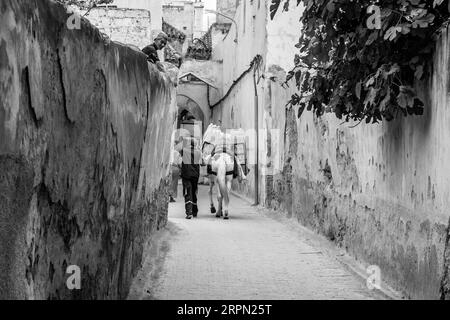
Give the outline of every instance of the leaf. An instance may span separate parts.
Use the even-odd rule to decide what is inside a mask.
[[[405,35],[411,32],[411,24],[402,24],[401,27],[401,32],[404,36]]]
[[[334,12],[336,8],[336,7],[333,0],[329,1],[326,7],[329,12]]]
[[[320,116],[326,112],[330,112],[347,121],[356,120],[365,120],[371,123],[393,120],[398,115],[412,115],[423,114],[424,110],[423,106],[419,105],[413,84],[416,79],[422,79],[427,75],[426,67],[433,58],[435,47],[434,36],[450,16],[447,7],[448,0],[393,0],[385,1],[297,0],[297,4],[302,3],[302,9],[296,45],[298,55],[294,57],[295,69],[287,75],[291,82],[296,82],[299,97],[293,100],[299,107],[298,116],[309,110]],[[286,0],[270,0],[270,15],[272,19],[276,13],[282,10]],[[380,29],[371,30],[368,26],[375,29],[378,17],[381,17]],[[367,19],[372,19],[372,24],[367,24]],[[365,10],[372,5],[373,11]]]
[[[385,110],[387,106],[390,101],[391,97],[391,90],[392,89],[388,88],[388,91],[385,96],[381,102],[379,106],[379,109],[383,111],[384,110]]]
[[[289,10],[289,6],[290,4],[289,0],[286,0],[285,4],[284,2],[283,12],[288,12]]]
[[[394,74],[399,72],[400,70],[400,68],[398,64],[396,63],[391,66],[391,68],[387,71],[383,71],[383,78],[386,79],[390,76]]]
[[[372,43],[378,39],[378,31],[376,32],[372,32],[369,37],[365,44],[366,46],[370,46]]]
[[[415,74],[416,79],[421,80],[424,73],[424,66],[422,65],[418,65],[416,69]]]
[[[297,72],[296,70],[295,76],[296,84],[298,89],[300,90],[301,82],[302,73],[299,69]]]
[[[362,85],[361,81],[359,82],[358,82],[355,88],[355,92],[358,99],[362,98],[361,97],[361,93]]]
[[[286,82],[288,82],[293,78],[295,73],[293,72],[295,71],[289,71],[286,77]]]
[[[281,0],[270,0],[272,1],[270,7],[270,14],[271,20],[273,20],[280,6],[281,2]]]
[[[420,59],[419,56],[416,56],[412,58],[410,62],[411,63],[415,64],[419,62]]]
[[[433,8],[434,8],[441,5],[442,4],[444,0],[434,0],[433,4]]]
[[[300,119],[305,110],[306,106],[306,104],[305,103],[301,103],[299,108],[298,111],[298,116],[297,114],[298,119]]]
[[[412,106],[414,105],[414,101],[415,95],[414,91],[411,87],[405,86],[400,86],[400,92],[398,96],[397,97],[397,102],[399,106],[403,109],[405,109],[405,111],[408,106]]]
[[[402,28],[397,26],[398,27],[390,27],[386,32],[384,38],[386,40],[392,41],[396,38],[398,33],[402,32]]]
[[[367,88],[374,84],[375,83],[375,79],[376,78],[372,77],[366,82],[365,87]]]
[[[368,94],[367,93],[366,98],[364,102],[364,106],[367,108],[374,104],[377,96],[378,90],[372,87],[371,87]]]
[[[409,0],[409,1],[412,5],[417,6],[419,5],[421,0]]]

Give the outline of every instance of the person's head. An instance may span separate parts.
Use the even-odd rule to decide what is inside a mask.
[[[156,38],[155,37],[154,43],[157,49],[160,50],[161,50],[166,46],[169,39],[166,33],[162,32],[161,33],[160,32]]]

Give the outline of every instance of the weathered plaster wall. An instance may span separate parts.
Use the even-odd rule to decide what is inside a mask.
[[[152,33],[150,12],[147,10],[133,9],[104,8],[100,7],[91,10],[86,18],[103,33],[105,33],[111,40],[123,43],[129,45],[133,45],[141,49],[148,45],[152,42]]]
[[[276,66],[288,71],[294,67],[294,55],[299,51],[294,45],[299,41],[299,30],[301,30],[301,24],[299,21],[303,11],[303,4],[297,5],[296,1],[294,1],[289,3],[289,11],[279,11],[273,19],[268,18],[266,27],[267,37],[267,51],[266,64],[267,68],[271,68],[272,66]]]
[[[200,38],[204,35],[205,31],[204,23],[204,6],[203,2],[195,2],[194,5],[194,20],[193,37],[196,38]]]
[[[152,234],[166,223],[167,215],[166,193],[170,139],[176,116],[175,96],[171,80],[148,64],[143,54],[130,48],[110,42],[102,37],[99,31],[83,20],[81,30],[70,30],[66,28],[67,13],[63,6],[46,0],[2,0],[0,4],[0,269],[0,297],[10,299],[20,298],[35,299],[109,299],[126,297],[132,277],[139,267],[143,257],[143,249]],[[66,286],[66,267],[74,264],[81,268],[81,290],[69,291]]]
[[[439,298],[444,269],[444,254],[447,233],[450,177],[447,173],[450,168],[446,160],[450,155],[448,141],[450,113],[449,62],[449,36],[446,32],[437,43],[435,62],[435,73],[428,84],[417,85],[428,105],[423,117],[412,117],[378,125],[361,125],[350,129],[351,124],[343,124],[331,114],[318,119],[307,111],[298,120],[296,109],[285,111],[284,106],[292,91],[281,88],[280,84],[273,82],[266,94],[267,108],[271,109],[272,115],[269,120],[277,125],[285,124],[283,139],[279,142],[284,153],[279,155],[283,164],[283,173],[266,178],[266,206],[278,209],[285,209],[290,217],[328,237],[367,265],[379,265],[383,278],[411,298]],[[272,71],[282,79],[284,71],[273,67]]]
[[[259,200],[265,204],[267,175],[270,181],[273,174],[282,171],[281,158],[273,159],[274,155],[278,154],[281,147],[279,143],[283,137],[284,127],[284,122],[273,121],[267,95],[270,91],[272,81],[277,72],[285,68],[292,68],[293,62],[294,41],[298,41],[299,18],[301,11],[301,7],[297,7],[295,2],[291,2],[289,11],[276,16],[274,20],[270,20],[269,9],[272,1],[264,0],[249,2],[241,2],[236,10],[234,18],[238,25],[238,33],[234,24],[225,39],[214,48],[213,55],[214,60],[223,60],[223,90],[224,94],[232,84],[249,65],[253,58],[258,54],[263,57],[263,61],[256,75],[256,80],[258,108],[258,124],[255,123],[255,85],[252,71],[236,87],[228,99],[213,111],[213,117],[215,121],[221,119],[224,127],[230,129],[241,128],[248,132],[259,130],[259,146],[258,150],[259,168]],[[252,165],[247,185],[234,185],[234,187],[249,197],[253,197],[255,192],[255,166]],[[250,134],[250,144],[248,158],[252,164],[256,163],[256,143]],[[233,40],[237,39],[237,43]]]
[[[210,28],[206,38],[208,45],[212,48],[216,47],[218,44],[222,42],[227,35],[231,26],[231,23],[224,23],[220,24],[218,23],[214,23]]]
[[[233,83],[249,66],[256,55],[266,56],[267,48],[267,36],[266,27],[268,16],[267,6],[263,3],[259,4],[257,0],[252,2],[243,2],[237,7],[235,17],[238,27],[236,33],[236,24],[232,25],[230,31],[223,41],[216,46],[213,51],[213,60],[223,61],[222,95],[226,93]],[[263,129],[263,103],[264,99],[263,92],[264,81],[260,78],[264,70],[264,62],[257,76],[257,89],[259,113],[258,125],[255,121],[255,85],[252,71],[239,82],[226,100],[212,111],[212,121],[216,122],[221,119],[223,128],[228,129],[242,129],[248,132],[256,132],[256,128]],[[255,185],[256,143],[255,134],[249,134],[249,148],[247,157],[251,163],[248,178],[248,183],[233,186],[248,197],[254,197],[255,191]],[[261,148],[260,148],[260,157],[264,156]],[[260,140],[260,147],[264,145]],[[213,103],[219,100],[212,100]]]
[[[142,9],[150,11],[151,17],[151,27],[153,39],[162,29],[162,0],[114,0],[113,4],[119,8],[138,9]]]

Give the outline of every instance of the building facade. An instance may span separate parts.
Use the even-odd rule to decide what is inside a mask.
[[[233,187],[266,207],[285,212],[286,216],[325,236],[366,266],[374,265],[380,268],[382,278],[407,297],[433,299],[440,298],[440,288],[448,290],[450,263],[450,245],[447,234],[449,216],[447,209],[450,205],[450,176],[445,174],[450,151],[446,138],[450,129],[449,65],[450,28],[442,33],[437,41],[434,61],[434,69],[447,71],[434,73],[427,83],[418,83],[417,87],[427,102],[426,113],[420,117],[410,117],[376,125],[342,124],[333,113],[318,117],[307,111],[299,115],[297,108],[288,106],[291,95],[298,92],[294,84],[284,85],[287,73],[294,65],[293,60],[301,28],[299,20],[303,10],[292,0],[289,11],[277,13],[273,21],[269,16],[270,0],[240,1],[234,17],[237,27],[233,24],[227,37],[215,47],[212,59],[223,62],[222,96],[231,91],[225,100],[211,110],[213,122],[221,122],[223,127],[231,129],[241,128],[250,133],[248,155],[252,164],[248,184]],[[249,69],[250,64],[259,55],[263,58],[256,67]],[[242,76],[241,81],[233,82]]]
[[[92,8],[89,12],[83,12],[89,21],[112,40],[118,42],[141,49],[153,42],[154,38],[163,30],[162,9],[162,0],[116,0],[111,4]],[[160,59],[164,61],[164,54],[160,53]]]
[[[230,17],[234,17],[235,15],[240,2],[240,0],[217,0],[217,11],[221,13]],[[226,18],[222,16],[218,15],[217,18],[216,22],[219,23],[229,23],[230,21]],[[252,2],[254,1],[249,1]]]
[[[90,10],[87,17],[92,24],[97,27],[100,31],[108,36],[111,40],[135,47],[141,49],[143,48],[152,42],[153,38],[151,26],[151,14],[149,10],[142,9],[116,8],[112,7],[97,7]]]

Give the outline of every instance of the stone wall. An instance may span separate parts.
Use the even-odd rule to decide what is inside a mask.
[[[150,11],[151,16],[151,20],[152,38],[154,38],[162,29],[162,0],[114,0],[112,5],[119,7],[117,8],[138,9],[144,9]]]
[[[0,299],[113,299],[126,297],[131,279],[140,267],[144,249],[153,234],[167,222],[167,183],[170,140],[176,117],[175,95],[171,79],[148,64],[144,54],[103,38],[100,32],[83,19],[80,30],[69,30],[66,26],[68,15],[64,7],[47,0],[2,0],[0,7]],[[81,267],[81,290],[68,291],[66,269],[70,264]]]
[[[148,10],[105,7],[100,7],[96,8],[92,8],[86,18],[103,33],[107,35],[111,40],[123,43],[129,45],[133,45],[141,49],[148,45],[152,42],[151,14]]]
[[[448,159],[450,155],[448,136],[450,129],[449,45],[450,38],[447,30],[437,43],[434,61],[434,74],[428,83],[416,84],[426,104],[425,114],[420,117],[401,118],[392,122],[375,125],[361,124],[351,129],[357,123],[343,124],[333,114],[318,118],[306,111],[298,120],[297,109],[285,110],[285,104],[293,90],[280,87],[280,83],[272,82],[266,88],[266,111],[271,116],[267,119],[276,127],[284,127],[283,135],[278,144],[283,153],[271,155],[279,158],[283,166],[283,172],[266,177],[265,206],[287,211],[288,216],[324,235],[366,265],[376,265],[380,267],[383,279],[410,298],[435,299],[441,296],[441,285],[449,293],[448,263],[444,263],[450,203],[450,181]],[[281,79],[285,76],[285,71],[274,66],[270,71]]]

